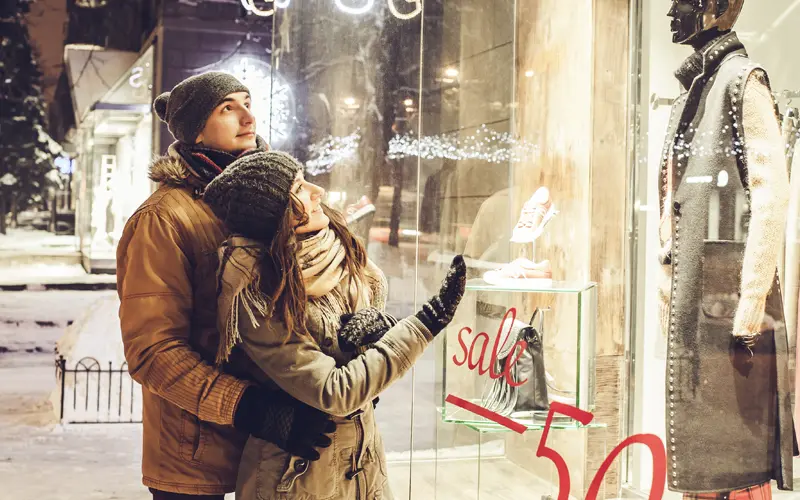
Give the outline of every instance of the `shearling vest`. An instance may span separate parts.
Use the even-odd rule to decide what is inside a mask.
[[[766,315],[772,328],[763,332],[752,353],[732,337],[733,319],[739,299],[743,259],[750,216],[745,140],[742,133],[742,100],[745,82],[758,66],[752,63],[735,34],[727,33],[702,50],[702,64],[685,92],[674,103],[664,146],[659,183],[662,210],[671,211],[672,235],[671,251],[662,263],[672,266],[671,297],[667,323],[666,410],[667,477],[669,489],[684,492],[723,492],[775,480],[781,489],[791,489],[794,434],[791,413],[787,339],[777,274],[767,299]],[[672,201],[664,208],[664,198]]]

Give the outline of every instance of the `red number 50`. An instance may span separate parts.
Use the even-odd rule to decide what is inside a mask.
[[[602,464],[593,479],[587,492],[586,500],[596,500],[600,486],[606,473],[616,458],[626,447],[638,443],[643,444],[649,448],[653,457],[653,478],[649,498],[658,500],[663,497],[666,474],[666,451],[660,438],[652,434],[638,434],[629,437],[615,447]],[[570,479],[568,467],[562,456],[554,450],[545,446],[553,418],[556,413],[575,419],[584,425],[588,425],[593,419],[593,414],[575,407],[552,401],[543,433],[536,453],[536,457],[543,457],[553,462],[557,470],[559,479],[559,491],[558,500],[568,500],[570,492]]]

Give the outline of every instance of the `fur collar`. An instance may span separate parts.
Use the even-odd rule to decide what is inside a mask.
[[[172,145],[168,149],[167,154],[154,159],[149,168],[148,176],[153,182],[174,187],[194,187],[200,183],[199,177],[191,168],[180,156]]]
[[[174,187],[189,187],[199,194],[210,179],[203,180],[203,176],[181,155],[178,147],[179,143],[175,142],[168,147],[167,154],[154,159],[149,168],[149,178],[157,183]],[[238,157],[221,152],[197,147],[195,152],[207,162],[213,163],[215,156],[220,169],[224,169]],[[256,136],[257,148],[248,151],[239,156],[239,157],[259,151],[267,151],[271,149],[261,136]],[[195,165],[202,170],[202,165]]]

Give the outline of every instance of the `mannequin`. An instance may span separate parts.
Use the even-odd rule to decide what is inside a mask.
[[[685,493],[684,498],[771,498],[770,481],[775,478],[780,489],[792,489],[792,457],[796,450],[791,408],[793,381],[789,380],[788,347],[777,268],[789,197],[784,147],[766,72],[751,61],[732,28],[745,0],[674,0],[669,13],[674,43],[692,46],[694,52],[675,73],[685,91],[673,104],[659,176],[661,264],[664,275],[661,286],[662,322],[667,338],[666,410],[669,489]]]

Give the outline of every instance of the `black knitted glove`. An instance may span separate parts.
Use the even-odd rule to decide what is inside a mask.
[[[255,437],[272,443],[287,452],[311,461],[318,460],[321,455],[314,448],[327,448],[332,444],[331,438],[325,435],[335,431],[336,425],[326,413],[305,404],[293,398],[281,390],[268,390],[252,385],[246,389],[241,398],[234,417],[234,427],[247,432]]]
[[[375,308],[369,307],[360,310],[353,314],[346,314],[341,316],[341,322],[342,326],[338,333],[339,343],[340,347],[343,352],[353,352],[359,347],[367,347],[379,341],[388,330],[397,324],[398,320],[389,314],[382,312]]]
[[[458,254],[453,260],[447,275],[444,279],[438,295],[431,298],[427,303],[423,304],[422,309],[416,313],[416,317],[427,327],[434,336],[446,327],[453,318],[458,305],[464,293],[466,281],[466,266],[462,256]]]

